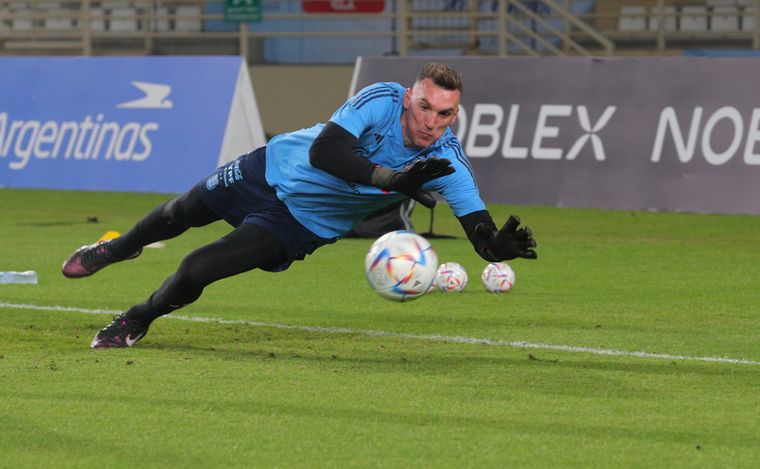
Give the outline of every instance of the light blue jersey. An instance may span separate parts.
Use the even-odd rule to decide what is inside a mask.
[[[405,88],[400,83],[375,83],[363,89],[334,113],[330,120],[357,137],[358,143],[353,149],[354,153],[376,164],[399,171],[418,160],[435,156],[449,159],[455,170],[453,174],[429,181],[422,189],[438,191],[446,200],[457,217],[484,209],[471,167],[458,140],[451,130],[447,129],[441,138],[426,148],[409,148],[404,146],[401,118]],[[351,230],[353,226],[382,207],[406,197],[402,194],[383,190],[376,187],[347,182],[311,165],[309,159],[309,149],[325,124],[319,124],[313,127],[275,136],[266,146],[266,182],[276,189],[278,198],[284,202],[295,219],[316,235],[325,238],[339,237]]]

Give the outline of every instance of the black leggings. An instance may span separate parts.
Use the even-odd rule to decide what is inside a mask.
[[[193,302],[200,297],[204,288],[215,281],[261,267],[270,269],[285,261],[285,251],[278,239],[267,230],[252,224],[242,224],[225,236],[192,252],[184,258],[176,272],[167,278],[163,283],[145,302],[135,305],[127,311],[126,316],[147,325],[155,319]],[[221,219],[200,200],[200,188],[196,186],[190,191],[157,207],[123,236],[114,240],[111,244],[112,253],[117,256],[125,257],[150,243],[175,237],[192,227],[203,226]]]

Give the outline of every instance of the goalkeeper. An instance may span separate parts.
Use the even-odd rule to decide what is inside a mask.
[[[229,234],[188,254],[176,270],[144,302],[136,304],[97,333],[92,342],[92,348],[129,347],[145,336],[153,320],[195,301],[210,283],[257,268],[273,272],[282,271],[323,245],[333,243],[365,217],[384,206],[411,195],[427,206],[432,202],[421,190],[438,191],[448,202],[478,254],[488,262],[519,258],[536,259],[535,242],[528,227],[519,228],[519,218],[511,217],[499,231],[483,204],[469,163],[457,138],[449,128],[457,116],[463,84],[457,71],[443,64],[429,63],[421,69],[411,89],[392,82],[376,83],[361,90],[334,113],[328,123],[276,136],[269,143],[221,167],[184,194],[155,208],[122,237],[77,249],[62,266],[63,275],[72,278],[88,277],[109,264],[137,257],[148,244],[177,236],[189,229],[224,219],[235,228]]]

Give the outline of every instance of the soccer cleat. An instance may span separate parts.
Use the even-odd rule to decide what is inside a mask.
[[[90,347],[94,349],[113,348],[124,348],[132,346],[146,335],[148,328],[139,322],[126,318],[124,314],[115,316],[112,322],[96,334],[91,343]]]
[[[69,278],[79,278],[91,275],[110,264],[134,258],[141,254],[142,248],[125,258],[118,258],[111,253],[109,241],[104,241],[80,247],[63,263],[62,270],[63,275]]]

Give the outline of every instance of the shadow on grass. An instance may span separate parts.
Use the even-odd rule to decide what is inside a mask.
[[[162,414],[169,416],[198,414],[198,409],[212,413],[218,418],[226,415],[234,421],[248,420],[303,421],[321,420],[327,425],[342,427],[383,425],[417,427],[421,430],[432,428],[448,428],[458,433],[506,432],[531,435],[538,438],[547,438],[575,436],[593,440],[631,440],[649,444],[672,443],[690,445],[708,438],[712,444],[756,449],[756,438],[748,434],[707,435],[703,432],[683,428],[671,429],[639,423],[607,425],[576,420],[569,421],[558,415],[550,419],[518,418],[506,412],[499,415],[459,415],[443,414],[444,409],[434,409],[428,412],[383,408],[372,408],[371,404],[356,402],[354,406],[343,404],[341,400],[311,404],[266,400],[250,395],[238,395],[233,399],[213,394],[213,386],[202,395],[187,396],[137,396],[121,393],[117,396],[107,393],[79,392],[75,395],[55,392],[42,393],[0,390],[0,397],[6,400],[42,401],[47,402],[53,400],[59,405],[88,403],[95,408],[103,407],[115,411],[114,406],[138,415],[162,409]],[[76,439],[70,436],[50,434],[54,438],[76,444]],[[425,438],[427,431],[421,431],[420,438]]]

